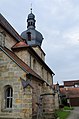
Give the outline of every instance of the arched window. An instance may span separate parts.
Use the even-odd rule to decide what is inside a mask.
[[[11,86],[7,86],[5,90],[5,108],[12,108],[12,101],[13,95],[13,91]]]

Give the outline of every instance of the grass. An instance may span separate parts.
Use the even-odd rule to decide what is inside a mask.
[[[60,119],[65,119],[69,116],[70,112],[70,111],[59,110],[56,112],[59,118]]]
[[[60,118],[58,119],[66,119],[69,115],[71,110],[73,110],[73,108],[72,107],[68,107],[66,106],[62,109],[57,110],[55,115],[58,117]]]
[[[65,105],[64,110],[73,110],[73,107],[70,107],[66,106]]]

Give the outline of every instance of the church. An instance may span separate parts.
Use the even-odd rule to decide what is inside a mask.
[[[0,119],[54,119],[55,101],[55,94],[53,88],[53,76],[55,75],[54,73],[48,66],[45,62],[45,54],[41,47],[43,39],[43,38],[42,34],[38,31],[36,30],[35,25],[36,19],[35,21],[35,16],[32,12],[32,8],[30,14],[28,14],[27,23],[27,30],[23,31],[20,36],[16,31],[4,17],[1,13],[0,16]]]

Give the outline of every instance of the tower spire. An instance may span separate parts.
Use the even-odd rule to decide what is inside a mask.
[[[32,2],[31,4],[31,7],[30,10],[32,14]]]
[[[30,28],[34,28],[35,30],[35,25],[36,19],[35,21],[35,16],[32,12],[32,2],[31,5],[31,9],[30,7],[31,12],[28,16],[27,23],[27,28],[29,29]]]

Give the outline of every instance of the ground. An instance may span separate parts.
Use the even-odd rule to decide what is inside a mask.
[[[71,113],[67,119],[79,119],[79,107],[74,107],[74,110],[71,111]]]

